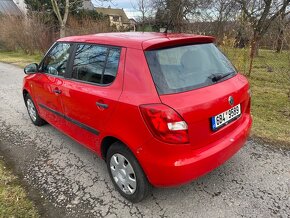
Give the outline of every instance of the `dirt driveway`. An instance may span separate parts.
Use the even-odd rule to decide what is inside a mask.
[[[248,141],[244,148],[229,161],[221,167],[196,181],[178,188],[162,189],[154,189],[152,195],[144,201],[134,205],[124,200],[114,189],[110,181],[105,164],[101,159],[51,126],[37,127],[33,126],[28,117],[21,93],[22,79],[24,75],[23,71],[15,66],[0,63],[0,153],[22,178],[23,182],[40,209],[43,217],[93,217],[97,216],[120,217],[264,217],[289,217],[290,211],[290,151],[273,149],[269,146]]]

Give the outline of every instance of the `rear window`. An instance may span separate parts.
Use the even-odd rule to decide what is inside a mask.
[[[169,94],[183,92],[207,86],[224,80],[230,78],[236,74],[236,71],[234,67],[230,62],[219,50],[213,43],[208,43],[206,44],[202,44],[190,45],[147,51],[145,53],[150,70],[155,84],[159,94]]]

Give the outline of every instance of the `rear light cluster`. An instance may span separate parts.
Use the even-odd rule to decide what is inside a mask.
[[[182,144],[189,143],[188,127],[187,124],[179,114],[174,110],[168,106],[163,104],[150,104],[148,105],[141,105],[140,108],[141,113],[149,129],[154,136],[160,140],[167,143],[178,144]]]

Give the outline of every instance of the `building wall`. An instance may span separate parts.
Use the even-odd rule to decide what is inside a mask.
[[[26,3],[25,5],[24,0],[13,0],[14,2],[22,12],[26,13],[27,9],[26,8]]]

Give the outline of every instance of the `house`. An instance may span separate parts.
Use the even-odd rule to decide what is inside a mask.
[[[122,29],[126,29],[129,28],[130,24],[130,22],[126,14],[123,9],[112,8],[110,7],[106,8],[100,7],[96,7],[98,8],[95,8],[97,12],[109,17],[110,26],[115,26],[118,30]]]
[[[0,0],[0,14],[2,15],[6,15],[19,16],[23,15],[19,8],[17,6],[13,1],[14,0]]]
[[[95,9],[93,3],[92,4],[91,0],[83,0],[83,2],[82,9],[87,10],[94,10]]]
[[[136,20],[132,18],[129,19],[130,25],[130,30],[135,32],[137,28],[137,24],[138,24]]]
[[[21,11],[25,14],[27,10],[26,5],[24,1],[25,0],[13,0],[14,2]]]

